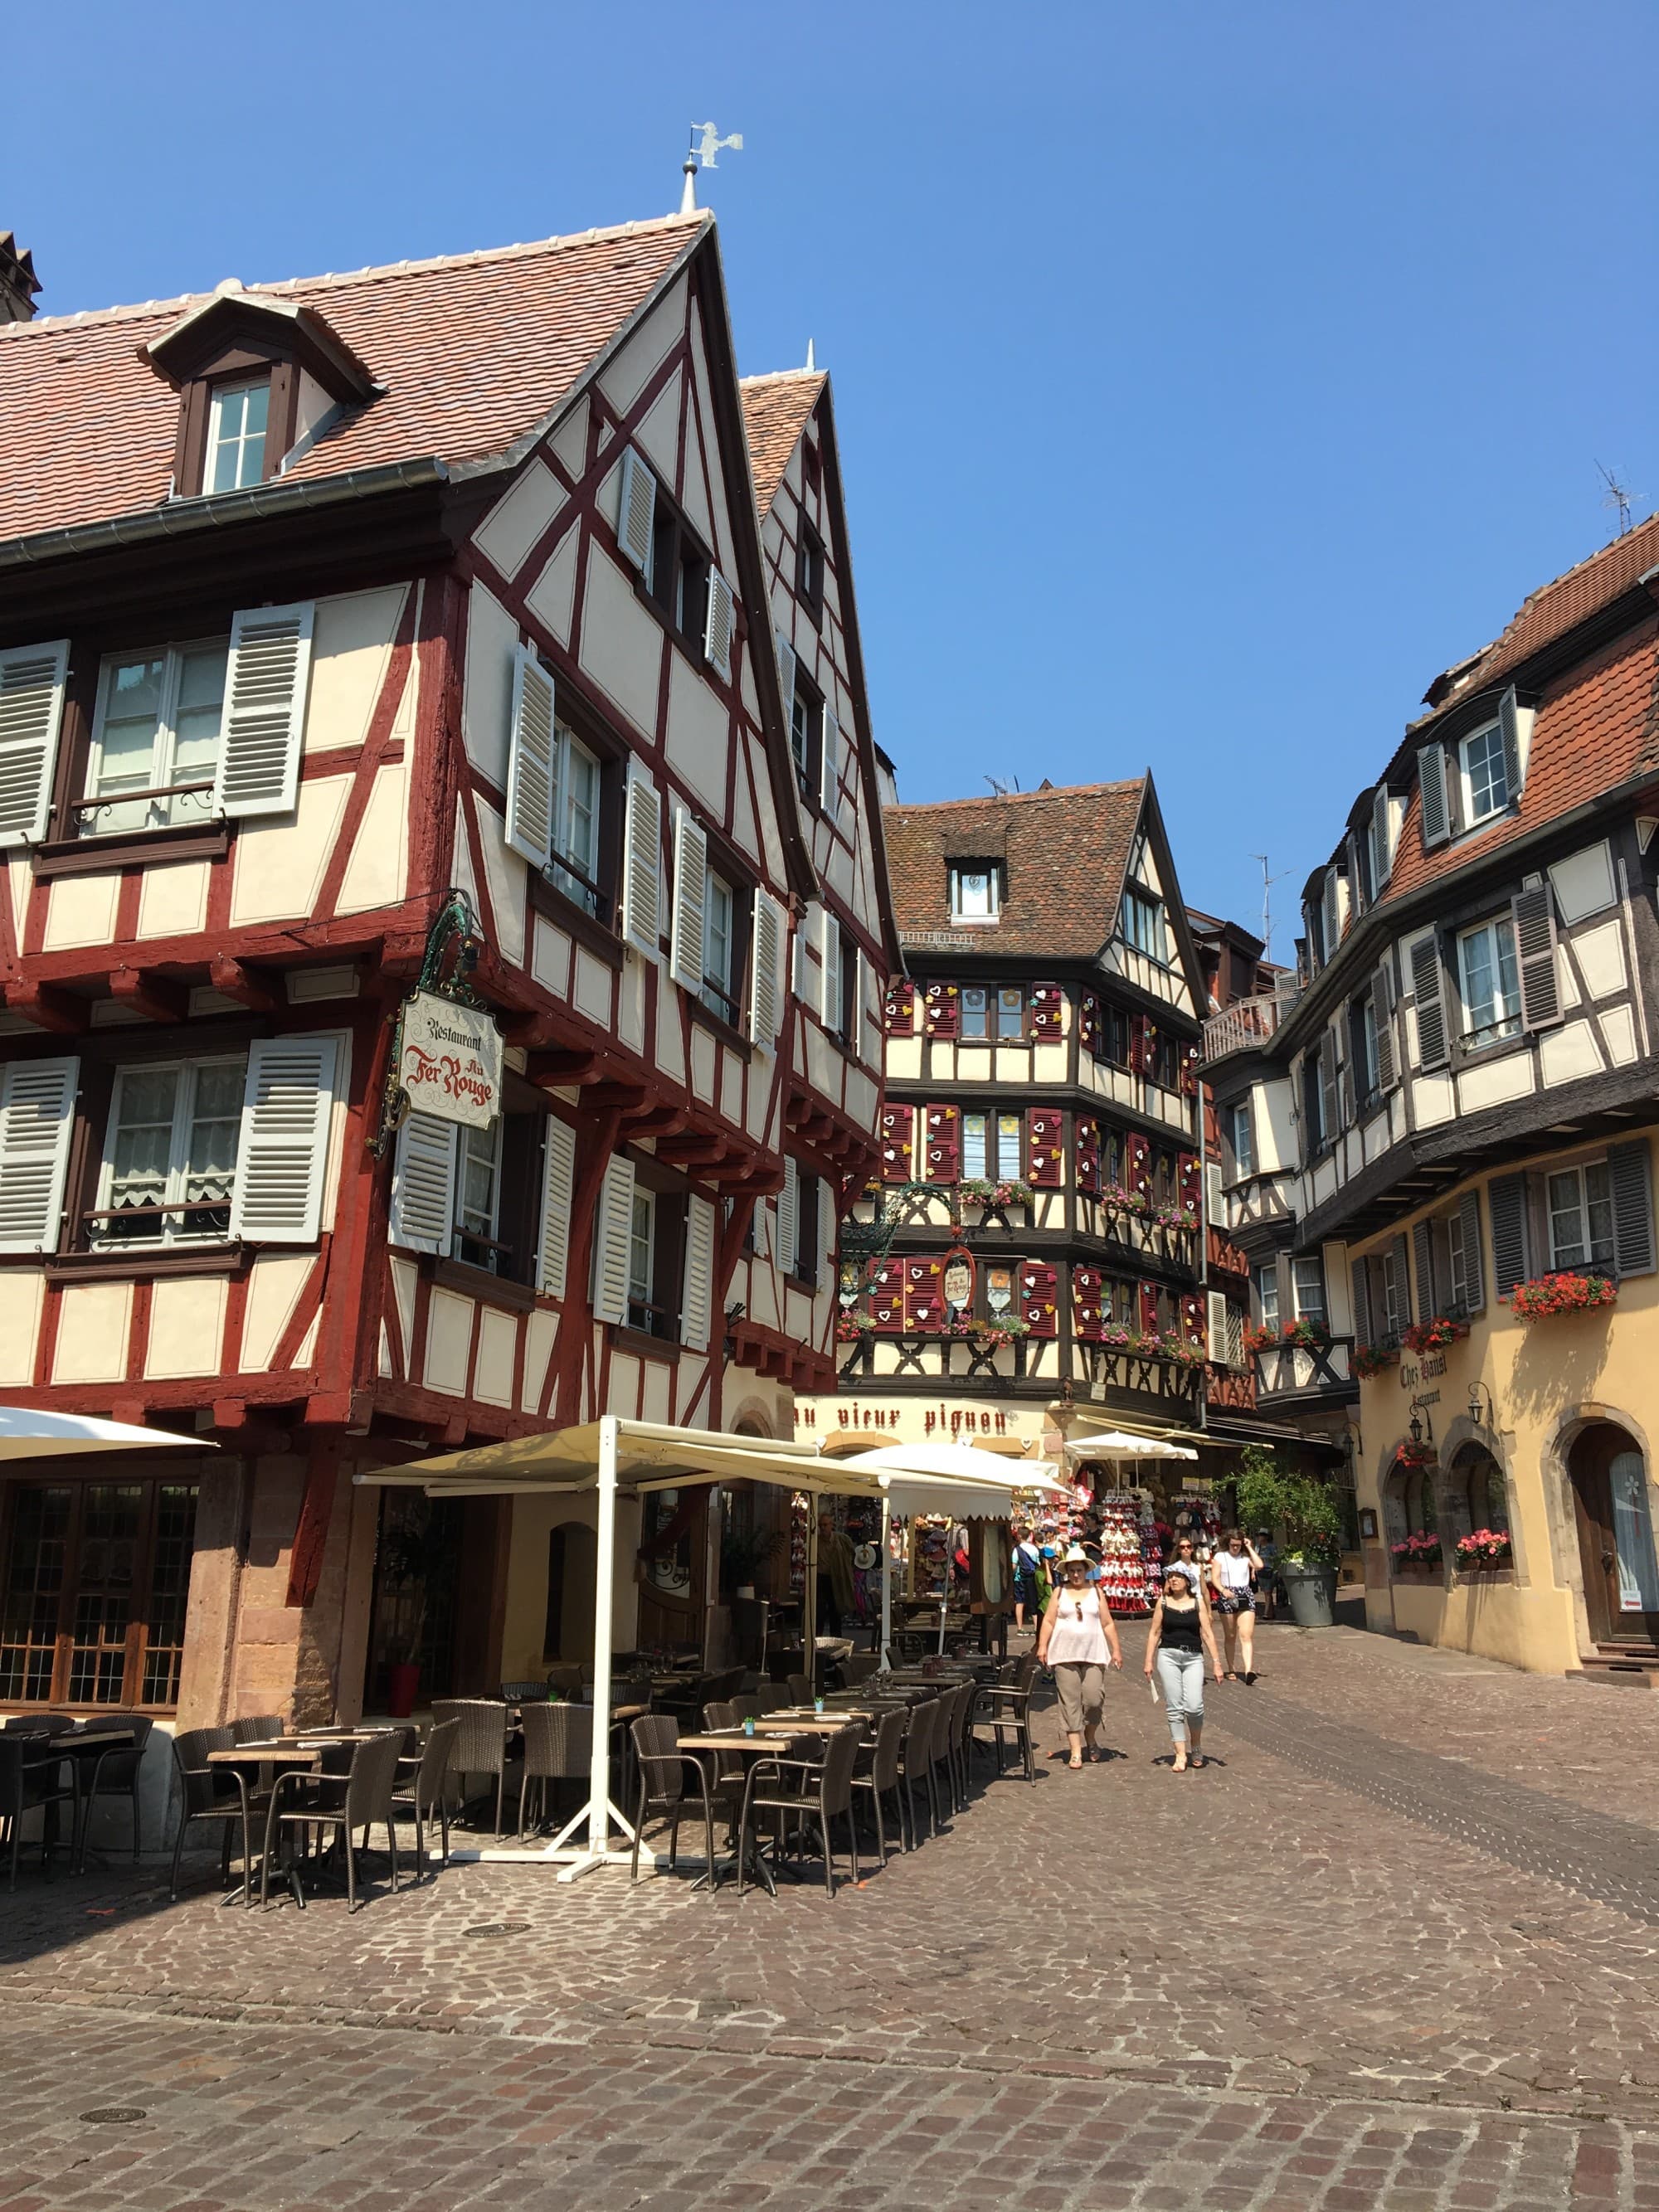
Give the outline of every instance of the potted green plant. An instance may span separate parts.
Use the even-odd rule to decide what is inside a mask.
[[[756,1580],[761,1571],[776,1554],[782,1542],[781,1531],[743,1529],[728,1525],[722,1529],[720,1553],[722,1589],[731,1596],[744,1601],[754,1598]]]
[[[1273,1528],[1278,1531],[1280,1549],[1277,1565],[1297,1626],[1307,1627],[1333,1626],[1336,1571],[1342,1553],[1343,1523],[1334,1488],[1317,1475],[1281,1468],[1270,1448],[1249,1444],[1243,1448],[1235,1486],[1240,1523],[1249,1528]]]

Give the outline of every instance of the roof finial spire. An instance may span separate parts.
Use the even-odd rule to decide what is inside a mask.
[[[713,121],[690,125],[691,139],[684,164],[685,179],[680,210],[682,216],[696,212],[695,182],[699,167],[711,169],[717,166],[716,155],[720,149],[743,150],[744,141],[741,133],[720,137],[717,125]]]
[[[814,343],[812,338],[809,336],[805,368],[809,372],[815,371],[816,366]]]
[[[683,165],[684,180],[679,211],[682,216],[696,213],[696,183],[698,166],[695,153],[689,150]]]

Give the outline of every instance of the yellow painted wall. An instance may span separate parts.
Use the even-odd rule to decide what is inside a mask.
[[[574,1522],[592,1529],[597,1527],[597,1502],[592,1492],[574,1497],[549,1493],[517,1498],[512,1503],[512,1520],[501,1662],[503,1680],[529,1680],[545,1674],[550,1662],[543,1650],[547,1612],[549,1536],[560,1522]],[[620,1499],[617,1509],[617,1554],[613,1595],[613,1648],[632,1648],[637,1635],[637,1594],[634,1571],[639,1534],[639,1507],[634,1501]],[[567,1622],[567,1650],[575,1650],[570,1635],[574,1626],[586,1653],[591,1653],[591,1633],[580,1636],[581,1625]]]

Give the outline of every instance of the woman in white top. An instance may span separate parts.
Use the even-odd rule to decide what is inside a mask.
[[[1262,1571],[1262,1560],[1248,1538],[1239,1529],[1228,1530],[1209,1563],[1213,1609],[1222,1622],[1226,1658],[1225,1680],[1237,1680],[1241,1671],[1237,1662],[1242,1656],[1243,1679],[1247,1685],[1254,1686],[1254,1633],[1255,1622],[1252,1575]]]
[[[1061,1561],[1061,1583],[1053,1595],[1039,1630],[1036,1650],[1038,1663],[1052,1667],[1069,1747],[1069,1767],[1075,1771],[1085,1764],[1085,1745],[1091,1762],[1101,1756],[1095,1739],[1103,1712],[1107,1668],[1122,1665],[1117,1631],[1100,1589],[1088,1581],[1090,1561],[1081,1546],[1073,1543]]]

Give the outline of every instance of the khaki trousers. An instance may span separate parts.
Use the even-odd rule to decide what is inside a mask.
[[[1068,1733],[1083,1733],[1086,1724],[1097,1723],[1103,1716],[1107,1670],[1103,1664],[1097,1662],[1058,1662],[1053,1669],[1064,1726]]]

